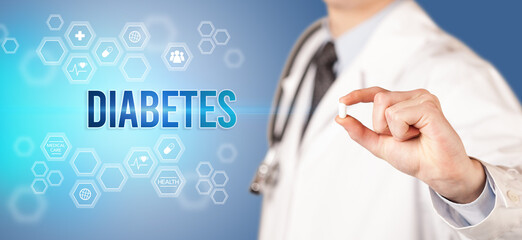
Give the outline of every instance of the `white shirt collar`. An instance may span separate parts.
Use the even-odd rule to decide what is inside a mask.
[[[344,33],[336,39],[333,38],[329,29],[328,19],[326,17],[323,22],[323,28],[325,28],[329,34],[329,38],[325,41],[334,41],[336,53],[339,61],[336,64],[335,69],[338,74],[345,70],[362,49],[372,34],[384,17],[403,0],[396,0],[385,8],[370,18],[348,31]]]

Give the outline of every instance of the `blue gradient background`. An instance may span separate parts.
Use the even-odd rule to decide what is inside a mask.
[[[16,37],[20,45],[17,54],[7,55],[0,51],[0,95],[2,117],[0,121],[1,134],[0,197],[0,239],[253,239],[257,236],[261,198],[249,194],[247,188],[252,176],[266,149],[266,125],[273,92],[285,58],[297,36],[309,24],[326,13],[324,5],[320,0],[248,1],[231,0],[163,1],[3,1],[0,8],[0,23],[7,25],[11,37]],[[238,100],[233,106],[238,115],[237,125],[232,129],[201,130],[197,128],[172,130],[156,129],[86,129],[86,93],[87,89],[118,90],[207,89],[228,89],[235,90]],[[144,83],[127,83],[117,67],[99,67],[89,85],[70,85],[59,66],[43,66],[34,51],[44,36],[62,36],[71,21],[89,21],[98,37],[117,37],[126,22],[144,21],[153,16],[168,16],[174,24],[175,33],[171,39],[163,38],[160,31],[150,30],[152,37],[145,54],[153,68]],[[103,193],[94,209],[76,209],[69,196],[69,192],[77,178],[69,165],[69,160],[77,147],[95,147],[103,163],[121,163],[130,148],[144,146],[153,147],[160,134],[178,133],[187,148],[178,164],[188,181],[179,199],[159,199],[147,179],[129,179],[121,193]],[[522,2],[513,1],[491,2],[439,0],[435,1],[421,0],[421,4],[443,28],[460,38],[499,69],[518,95],[522,95],[520,60],[522,36],[517,27],[522,20],[520,13]],[[46,160],[39,147],[47,132],[65,132],[73,147],[66,162],[50,162],[50,169],[61,169],[65,177],[62,187],[50,187],[44,197],[48,203],[45,213],[38,222],[27,224],[16,223],[7,208],[9,197],[16,188],[30,185],[34,178],[30,169],[34,161]],[[227,171],[230,180],[226,188],[229,198],[225,205],[213,205],[208,196],[199,196],[194,187],[197,180],[195,169],[199,161],[210,161],[216,169]],[[227,28],[232,37],[227,47],[217,47],[212,55],[201,55],[197,47],[200,37],[196,29],[201,20],[211,20],[217,28]],[[168,40],[187,43],[195,57],[186,72],[168,72],[159,56]],[[232,143],[238,148],[238,157],[231,165],[219,162],[216,153],[220,143]],[[240,69],[228,69],[223,61],[225,50],[240,48],[245,56],[245,62]],[[16,156],[13,144],[19,136],[28,136],[35,142],[35,149],[29,157]],[[36,76],[52,72],[49,83],[41,83],[41,78],[30,84],[19,68],[24,58],[29,60],[29,70],[25,73]],[[51,32],[45,23],[49,14],[60,13],[65,22],[60,32]],[[20,203],[22,208],[30,212],[34,206],[30,199]]]

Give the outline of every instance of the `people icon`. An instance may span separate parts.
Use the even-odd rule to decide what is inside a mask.
[[[173,63],[181,63],[185,61],[184,52],[178,51],[180,50],[174,50],[176,51],[171,52],[173,51],[170,52],[170,56],[169,60]]]

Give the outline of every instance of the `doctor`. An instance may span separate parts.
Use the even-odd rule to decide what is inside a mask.
[[[400,239],[522,239],[522,110],[515,96],[495,68],[453,37],[441,30],[413,0],[326,0],[328,17],[320,20],[306,30],[296,44],[285,66],[275,99],[275,114],[271,121],[269,131],[270,149],[250,188],[264,194],[259,239]],[[349,105],[347,118],[336,117],[338,101]]]

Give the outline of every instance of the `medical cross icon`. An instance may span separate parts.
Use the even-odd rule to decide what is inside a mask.
[[[75,37],[80,41],[82,41],[82,40],[85,36],[86,35],[81,32],[83,31],[78,31],[76,35],[75,33]]]

